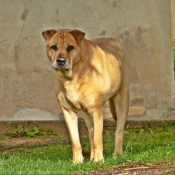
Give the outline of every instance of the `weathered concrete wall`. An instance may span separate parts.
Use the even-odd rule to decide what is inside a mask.
[[[146,113],[137,119],[160,119],[173,105],[174,94],[173,89],[174,84],[173,71],[172,46],[172,40],[170,4],[170,0],[131,0],[112,0],[108,1],[104,0],[95,1],[93,0],[83,1],[76,0],[72,1],[68,0],[57,0],[47,1],[39,0],[35,1],[27,0],[18,0],[14,1],[8,0],[0,0],[0,96],[0,120],[50,120],[63,118],[54,93],[53,82],[53,71],[45,53],[44,41],[41,35],[41,31],[52,28],[77,28],[86,32],[86,38],[100,37],[107,36],[119,38],[123,43],[128,51],[130,58],[131,76],[130,97],[130,106],[135,108],[137,115],[142,107],[146,108]],[[107,115],[109,110],[105,110]]]
[[[175,46],[175,0],[171,0],[171,8],[172,22],[172,27],[173,33],[172,31],[173,35],[173,40],[174,44],[173,42],[174,46]]]

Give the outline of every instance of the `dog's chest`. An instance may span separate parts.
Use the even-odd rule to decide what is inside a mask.
[[[67,99],[78,109],[81,110],[83,110],[84,106],[85,98],[86,100],[85,84],[82,82],[73,83],[69,81],[68,81],[64,83],[64,87],[66,92],[66,94],[65,94]]]

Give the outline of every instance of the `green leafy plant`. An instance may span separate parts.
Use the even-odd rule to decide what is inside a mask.
[[[48,131],[40,130],[39,129],[39,128],[35,126],[33,129],[29,130],[29,131],[24,129],[20,129],[12,133],[12,137],[18,137],[16,138],[21,137],[27,137],[31,138],[36,136],[47,135],[57,135],[57,133],[53,131],[49,130]]]

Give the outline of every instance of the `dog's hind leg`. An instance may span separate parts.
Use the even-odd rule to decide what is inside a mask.
[[[112,115],[114,120],[117,121],[117,116],[115,103],[113,99],[111,99],[113,98],[109,99],[109,105],[110,111]]]
[[[115,135],[115,145],[114,156],[121,155],[122,155],[123,151],[123,147],[124,129],[126,120],[127,114],[128,116],[129,100],[129,95],[128,88],[123,86],[120,89],[117,93],[113,98],[113,99],[115,103],[117,115],[117,125]]]

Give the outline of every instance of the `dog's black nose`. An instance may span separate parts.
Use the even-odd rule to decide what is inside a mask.
[[[59,57],[59,59],[58,57],[56,61],[59,66],[63,66],[66,62],[66,59],[62,57]]]

